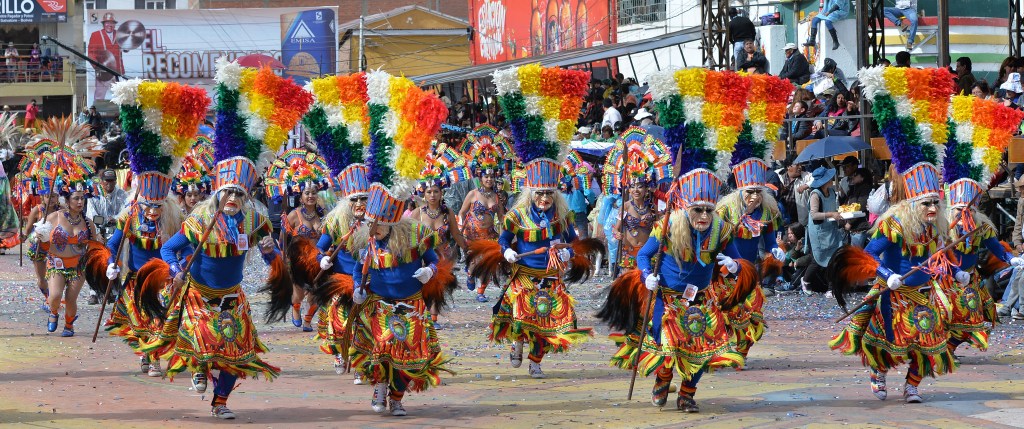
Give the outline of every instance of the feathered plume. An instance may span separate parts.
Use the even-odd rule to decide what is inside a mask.
[[[435,94],[422,90],[407,78],[393,76],[380,70],[367,73],[366,77],[369,106],[370,132],[369,156],[366,163],[370,169],[368,181],[381,183],[400,199],[411,195],[434,138],[448,114],[447,107]]]
[[[333,177],[352,164],[364,162],[364,148],[370,141],[369,135],[370,127],[366,73],[360,72],[355,74],[330,76],[311,80],[304,88],[313,95],[313,106],[303,120],[319,151],[323,156]]]
[[[745,120],[744,112],[751,86],[751,79],[731,71],[716,71],[699,68],[688,69],[660,71],[651,76],[649,81],[652,98],[656,105],[661,123],[665,128],[665,140],[679,174],[699,168],[705,168],[717,172],[719,176],[726,177],[729,172],[729,164]]]
[[[168,175],[177,172],[180,160],[192,147],[200,126],[203,122],[210,100],[204,89],[171,82],[151,81],[133,79],[115,83],[112,88],[112,101],[120,106],[120,118],[125,137],[125,142],[129,157],[131,171],[136,174],[153,171]]]
[[[214,142],[216,162],[241,155],[257,164],[265,150],[276,153],[288,138],[288,133],[309,109],[314,97],[290,79],[280,77],[267,67],[261,69],[245,68],[222,57],[218,60],[215,80],[217,84],[217,121]]]
[[[785,117],[787,103],[794,87],[789,80],[780,78],[776,76],[754,74],[745,76],[751,83],[747,102],[746,117],[732,155],[730,165],[736,165],[749,158],[757,158],[767,161],[771,160],[772,146],[776,140]]]
[[[576,124],[588,87],[590,72],[553,67],[545,68],[538,63],[494,71],[493,77],[499,99],[499,103],[510,125],[513,139],[513,149],[519,161],[524,164],[539,158],[559,159],[561,152],[576,132]]]
[[[826,270],[826,276],[830,281],[833,295],[840,307],[846,310],[846,303],[844,294],[852,291],[855,286],[875,277],[879,264],[877,260],[861,248],[854,246],[843,246],[833,256]]]
[[[945,183],[949,184],[964,178],[974,180],[983,186],[988,183],[990,177],[998,168],[1008,144],[1024,118],[1024,111],[1008,107],[993,100],[980,99],[973,96],[954,96],[951,105],[950,114],[950,130],[943,163],[943,178]]]

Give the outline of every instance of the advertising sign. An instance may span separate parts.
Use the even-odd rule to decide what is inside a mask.
[[[67,22],[67,0],[0,0],[0,24],[60,23]]]
[[[89,57],[129,78],[156,79],[206,87],[212,93],[216,62],[219,58],[238,59],[242,65],[267,65],[280,71],[283,76],[292,78],[301,85],[316,77],[335,73],[337,52],[336,7],[303,8],[166,10],[91,10],[87,19],[87,48]],[[89,87],[89,103],[94,105],[97,100],[109,100],[111,85],[116,81],[110,73],[90,67],[87,80]]]
[[[499,62],[537,55],[600,45],[612,42],[615,30],[615,23],[609,13],[609,5],[614,0],[469,0],[469,22],[475,30],[472,45],[472,60],[474,65]],[[525,8],[527,2],[532,5]]]

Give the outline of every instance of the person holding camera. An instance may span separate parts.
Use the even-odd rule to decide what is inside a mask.
[[[128,201],[128,196],[126,191],[117,186],[117,175],[113,169],[105,169],[100,174],[101,192],[89,198],[86,213],[87,218],[93,221],[103,238],[108,238],[116,228],[117,216],[126,205]],[[88,299],[88,304],[93,305],[98,304],[98,297],[94,290],[89,289],[90,295]]]

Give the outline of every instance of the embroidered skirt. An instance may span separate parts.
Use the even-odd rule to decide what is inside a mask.
[[[84,267],[80,262],[81,256],[65,257],[50,256],[43,254],[46,261],[46,266],[45,279],[48,280],[55,276],[62,276],[65,280],[66,284],[72,283],[82,278],[84,274]],[[55,263],[60,259],[61,268]]]
[[[356,321],[352,345],[350,349],[352,367],[374,383],[388,383],[393,391],[421,391],[440,384],[440,371],[452,372],[443,366],[449,361],[442,353],[429,311],[420,293],[401,300],[387,300],[371,292],[366,301],[357,307]]]
[[[753,344],[761,339],[766,329],[763,316],[763,307],[765,299],[762,287],[755,287],[742,303],[726,312],[727,322],[733,333],[736,344],[736,351],[746,356]]]
[[[642,246],[631,246],[624,241],[620,241],[620,245],[623,246],[622,251],[622,259],[620,262],[620,267],[624,270],[632,269],[637,267],[636,260],[638,253]]]
[[[884,279],[879,278],[868,295],[879,295],[877,299],[857,310],[848,326],[830,341],[830,347],[844,354],[860,356],[864,365],[881,372],[885,372],[902,363],[910,361],[913,356],[917,366],[917,373],[922,376],[934,376],[951,372],[956,368],[952,354],[947,348],[952,305],[941,283],[933,280],[930,289],[922,291],[917,288],[904,286],[894,292],[888,290]]]
[[[566,352],[572,344],[582,343],[593,335],[592,328],[577,328],[574,300],[558,277],[558,272],[530,268],[515,263],[506,294],[499,298],[497,311],[492,318],[489,339],[496,343],[510,343],[521,340],[528,345],[540,340],[546,353]]]
[[[994,301],[988,291],[980,282],[979,276],[975,273],[970,284],[963,286],[956,282],[952,284],[949,297],[952,305],[952,314],[949,326],[951,338],[970,344],[982,351],[987,350],[989,334],[992,327],[999,322]]]
[[[141,354],[141,343],[147,341],[152,337],[160,334],[163,323],[158,319],[152,318],[138,307],[135,303],[136,290],[135,273],[133,272],[127,275],[124,283],[123,292],[114,304],[111,315],[105,323],[105,329],[113,336],[122,338],[137,354]],[[169,299],[169,288],[164,288],[161,294],[165,304]]]
[[[270,380],[279,375],[280,369],[262,360],[257,354],[268,352],[267,348],[259,338],[255,326],[250,317],[250,307],[240,286],[223,289],[214,289],[196,282],[191,276],[186,276],[186,281],[176,292],[170,302],[167,319],[160,334],[143,343],[142,352],[154,353],[160,358],[168,359],[167,375],[173,380],[174,375],[183,371],[200,372],[209,369],[218,369],[243,378],[261,374]]]
[[[701,292],[692,304],[682,297],[682,293],[663,287],[655,304],[662,306],[662,311],[653,311],[661,315],[659,327],[652,323],[645,327],[640,326],[643,320],[638,320],[636,328],[621,339],[620,348],[611,360],[611,364],[622,369],[632,369],[634,360],[639,352],[638,372],[648,376],[662,367],[673,369],[686,381],[703,368],[710,370],[726,367],[742,367],[745,356],[735,351],[734,335],[727,323],[727,318],[716,303],[723,288],[713,285]],[[638,346],[641,329],[648,330],[642,348]],[[721,286],[729,287],[728,283]]]
[[[28,240],[30,244],[26,252],[26,254],[31,261],[38,262],[46,260],[47,253],[49,249],[49,243],[45,243],[35,238],[33,233],[33,237]]]

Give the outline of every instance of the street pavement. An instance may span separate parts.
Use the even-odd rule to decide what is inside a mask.
[[[242,379],[228,402],[239,418],[220,422],[209,415],[210,391],[205,398],[191,391],[187,376],[171,381],[139,374],[138,360],[121,341],[102,335],[94,345],[90,340],[100,307],[87,305],[82,293],[76,337],[65,338],[45,332],[45,314],[39,310],[42,297],[36,289],[30,266],[18,267],[18,253],[0,256],[0,427],[51,428],[139,428],[230,426],[278,428],[393,427],[500,428],[754,427],[775,428],[844,426],[921,428],[928,427],[1024,427],[1024,364],[1021,321],[1009,321],[995,328],[988,352],[960,348],[961,367],[956,373],[921,383],[924,404],[909,405],[902,402],[903,368],[890,374],[890,400],[880,402],[870,394],[867,371],[856,357],[842,356],[828,349],[827,341],[842,327],[831,322],[840,314],[833,300],[822,296],[787,295],[769,298],[765,308],[769,331],[753,348],[744,371],[725,370],[704,376],[697,392],[700,414],[683,414],[670,407],[659,409],[649,404],[653,379],[638,378],[633,401],[626,401],[630,373],[607,366],[615,348],[605,326],[598,326],[593,316],[610,281],[606,276],[573,287],[581,326],[595,326],[595,338],[566,354],[548,355],[542,364],[548,379],[529,379],[526,367],[511,369],[506,347],[489,345],[486,336],[491,303],[477,304],[474,292],[458,291],[453,308],[442,315],[441,343],[457,375],[443,375],[443,386],[406,396],[407,417],[374,414],[370,408],[371,387],[353,385],[351,375],[336,375],[329,356],[321,353],[311,336],[286,323],[258,326],[261,337],[271,350],[264,359],[282,368],[282,376],[274,381]],[[247,269],[245,287],[260,315],[267,298],[254,292],[266,269],[257,266]],[[492,286],[487,292],[493,301],[499,289]]]

